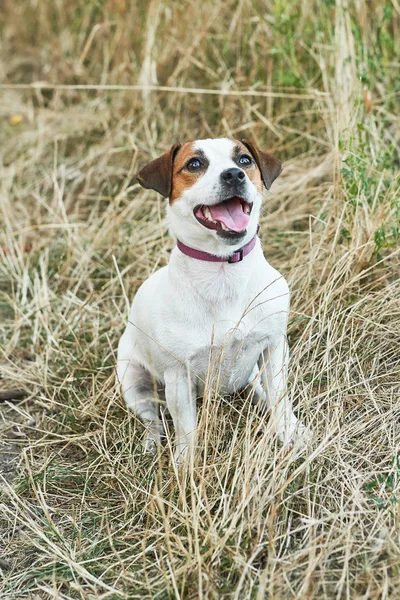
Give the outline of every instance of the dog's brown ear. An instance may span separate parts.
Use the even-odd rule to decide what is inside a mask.
[[[256,145],[245,140],[241,140],[241,141],[251,153],[260,171],[265,188],[269,190],[274,180],[279,176],[282,171],[283,165],[278,159],[271,155],[259,150]]]
[[[169,196],[171,192],[172,182],[172,172],[174,157],[181,145],[179,143],[174,145],[165,153],[160,157],[152,161],[143,167],[136,176],[136,178],[142,187],[155,190],[165,197]]]

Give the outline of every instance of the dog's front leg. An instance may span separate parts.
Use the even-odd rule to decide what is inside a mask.
[[[294,416],[292,405],[287,393],[287,375],[289,355],[288,346],[285,336],[281,336],[275,345],[272,344],[263,351],[259,360],[259,367],[261,375],[264,392],[264,401],[267,407],[271,409],[271,415],[279,438],[284,444],[293,441],[297,438],[302,438],[306,431],[305,426]]]
[[[176,437],[175,459],[177,463],[183,462],[194,443],[196,424],[196,385],[191,379],[189,370],[182,367],[177,367],[172,369],[167,370],[164,375],[165,383],[165,394],[167,406],[173,420]]]

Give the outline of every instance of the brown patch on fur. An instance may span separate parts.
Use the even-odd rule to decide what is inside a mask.
[[[263,188],[263,184],[262,175],[260,170],[255,160],[253,160],[251,164],[248,166],[238,164],[238,167],[244,170],[258,191],[262,193]],[[239,157],[244,154],[249,155],[254,159],[251,152],[249,152],[249,148],[245,146],[243,142],[235,139],[234,141],[236,145],[233,149],[232,157],[235,162],[235,157]],[[240,149],[239,153],[237,149]]]
[[[258,148],[255,144],[241,139],[242,144],[252,156],[256,163],[260,172],[263,184],[269,190],[274,180],[279,176],[282,171],[283,166],[281,162],[273,156],[258,149]]]
[[[190,171],[184,168],[190,158],[198,157],[204,162],[200,152],[194,147],[194,142],[187,142],[181,146],[175,156],[173,167],[172,184],[171,194],[168,202],[171,204],[182,195],[185,190],[193,186],[198,179],[204,174],[208,164],[196,171]]]
[[[165,153],[160,157],[152,161],[143,167],[136,176],[136,178],[142,187],[149,189],[153,189],[165,197],[169,196],[171,192],[172,180],[172,175],[174,159],[177,152],[181,145],[179,143],[174,145]]]

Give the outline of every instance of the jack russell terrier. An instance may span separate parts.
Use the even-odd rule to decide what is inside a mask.
[[[176,435],[175,460],[180,463],[194,443],[196,425],[196,397],[203,395],[206,385],[224,395],[232,395],[247,389],[254,402],[270,412],[277,435],[284,444],[305,436],[306,429],[296,418],[286,391],[288,356],[286,333],[289,304],[289,289],[284,277],[265,260],[257,233],[263,188],[269,189],[282,170],[281,162],[248,142],[224,138],[200,140],[175,145],[167,152],[142,168],[137,177],[140,184],[167,197],[167,218],[170,232],[177,240],[168,265],[153,273],[140,287],[133,301],[127,326],[119,342],[117,374],[127,406],[138,416],[146,427],[145,451],[154,451],[164,431],[159,411],[159,389],[163,388],[168,411],[172,417]]]

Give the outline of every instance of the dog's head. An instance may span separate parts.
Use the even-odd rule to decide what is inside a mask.
[[[223,256],[231,254],[235,246],[239,247],[246,243],[255,235],[261,206],[263,186],[268,189],[283,169],[281,162],[274,157],[261,151],[254,145],[249,142],[224,138],[200,140],[174,145],[170,150],[157,159],[144,166],[138,174],[137,179],[143,187],[153,189],[169,199],[167,212],[171,233],[187,245]]]

